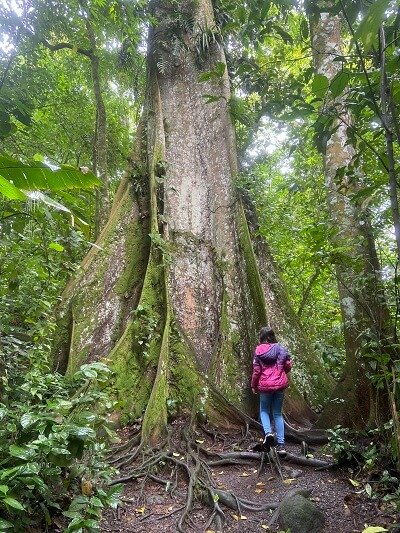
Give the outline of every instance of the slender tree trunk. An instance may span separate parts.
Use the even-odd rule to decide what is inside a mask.
[[[227,73],[201,81],[201,75],[226,65],[223,50],[215,40],[216,31],[211,0],[186,0],[172,6],[170,2],[160,1],[151,3],[153,16],[157,23],[150,31],[148,55],[148,86],[144,113],[131,158],[131,166],[118,190],[109,219],[97,242],[98,248],[92,250],[82,264],[81,273],[66,289],[63,302],[64,332],[60,331],[57,353],[59,368],[71,371],[84,361],[107,357],[116,373],[115,387],[119,392],[122,410],[129,416],[143,416],[143,439],[155,437],[167,426],[169,409],[205,411],[210,420],[225,425],[238,421],[239,410],[255,415],[258,409],[249,387],[253,350],[258,329],[267,322],[267,316],[287,303],[282,299],[274,301],[274,293],[267,295],[262,288],[269,285],[261,280],[243,207],[235,189],[233,179],[237,171],[235,137],[228,110],[229,84]],[[313,354],[293,353],[296,362],[287,411],[301,420],[312,415],[302,395],[305,390],[313,406],[323,403],[331,381]],[[214,101],[208,104],[204,95],[212,95]],[[264,269],[270,264],[264,255]]]
[[[381,95],[381,105],[382,109],[381,118],[382,123],[385,133],[388,161],[389,186],[391,207],[394,227],[397,253],[397,261],[400,261],[400,220],[398,196],[398,187],[394,151],[394,125],[396,118],[394,115],[394,106],[390,104],[392,98],[386,70],[386,43],[384,27],[380,27],[380,46],[381,50],[380,59],[381,83],[380,91]]]
[[[107,221],[110,210],[109,183],[108,175],[107,154],[107,126],[106,111],[102,93],[99,56],[95,35],[90,18],[90,12],[84,2],[80,1],[81,8],[86,11],[85,18],[85,24],[88,38],[90,43],[91,53],[90,57],[94,97],[96,110],[95,129],[93,144],[93,171],[99,178],[101,182],[101,186],[96,191],[95,221],[95,237],[97,237]]]
[[[342,376],[333,392],[332,401],[325,409],[319,421],[320,426],[330,426],[333,422],[354,427],[364,427],[375,423],[380,411],[386,409],[388,403],[377,398],[377,392],[370,382],[362,355],[366,342],[371,341],[379,347],[370,349],[378,350],[387,345],[388,325],[389,316],[385,301],[373,235],[366,215],[350,198],[358,191],[353,177],[349,179],[348,174],[355,152],[346,132],[352,120],[340,98],[333,100],[327,97],[322,112],[330,113],[334,106],[337,118],[334,125],[336,129],[327,142],[324,155],[325,175],[329,206],[332,222],[337,230],[333,244],[338,248],[336,267],[345,338],[346,362]],[[324,75],[331,82],[341,70],[341,63],[333,60],[342,54],[341,18],[323,12],[310,18],[312,45],[315,68],[318,73]],[[338,177],[339,168],[343,177]],[[342,403],[342,408],[338,408],[338,404]]]

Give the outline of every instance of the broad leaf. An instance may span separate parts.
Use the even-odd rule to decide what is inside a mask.
[[[347,71],[343,71],[336,75],[332,81],[330,85],[330,91],[335,98],[341,94],[348,84],[351,77],[351,74]]]
[[[316,73],[318,74],[315,74],[313,79],[311,89],[314,94],[319,98],[323,99],[329,87],[329,82],[328,78],[324,75],[320,74]]]
[[[371,5],[366,15],[359,25],[355,33],[355,38],[363,43],[365,52],[368,52],[377,38],[379,28],[385,17],[385,13],[389,5],[391,0],[375,0]]]
[[[27,199],[25,193],[16,187],[0,174],[0,193],[2,194],[7,198],[13,200],[19,200],[23,201]]]
[[[64,251],[64,247],[58,243],[54,242],[52,242],[49,244],[49,248],[54,250],[60,252]]]
[[[32,459],[34,458],[36,454],[35,450],[32,449],[28,447],[21,447],[17,445],[10,445],[9,447],[9,451],[10,455],[21,459],[26,460]]]
[[[50,190],[54,191],[77,188],[89,189],[100,185],[100,182],[92,172],[85,173],[69,165],[64,165],[59,169],[54,170],[45,164],[39,161],[33,161],[29,166],[4,154],[0,156],[0,175],[13,183],[15,187],[25,190]]]
[[[24,508],[20,502],[19,502],[15,499],[7,496],[2,500],[7,506],[20,510],[24,510]]]
[[[9,529],[14,528],[14,525],[10,522],[1,518],[0,519],[0,531],[3,531]]]

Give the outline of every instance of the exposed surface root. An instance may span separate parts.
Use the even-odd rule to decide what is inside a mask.
[[[326,431],[319,429],[305,429],[299,430],[291,426],[285,419],[285,433],[287,438],[292,440],[292,441],[300,443],[304,441],[309,444],[318,444],[320,445],[328,443],[328,434]]]
[[[138,458],[140,451],[143,451],[143,460],[138,466],[127,469],[126,475],[112,481],[113,484],[142,480],[142,492],[147,479],[165,487],[166,491],[173,495],[178,485],[178,479],[183,475],[187,481],[186,504],[179,509],[181,513],[176,526],[179,533],[184,533],[186,525],[190,525],[190,514],[197,500],[207,504],[211,509],[211,513],[207,521],[206,528],[213,528],[217,531],[221,531],[226,518],[221,505],[233,510],[241,515],[243,511],[250,511],[254,512],[277,508],[275,502],[261,505],[256,502],[239,497],[235,494],[217,487],[212,475],[210,468],[220,464],[239,464],[260,461],[261,454],[252,452],[245,452],[215,453],[200,447],[194,435],[183,429],[179,439],[179,448],[175,442],[174,451],[162,447],[158,449],[146,450],[140,443],[135,451],[119,458],[120,464],[124,466]],[[220,458],[215,460],[209,460],[210,456]]]
[[[244,450],[232,451],[232,434],[230,449],[224,452],[225,442],[230,436],[204,426],[194,429],[191,425],[183,424],[178,431],[170,431],[167,441],[154,448],[149,448],[139,441],[138,434],[129,439],[128,444],[116,448],[113,464],[123,469],[124,475],[114,480],[111,484],[133,482],[138,483],[137,502],[144,503],[147,483],[151,482],[162,486],[171,499],[175,497],[184,502],[179,508],[167,513],[166,517],[179,512],[176,528],[180,533],[184,533],[189,528],[200,530],[199,525],[192,522],[192,515],[195,507],[206,505],[211,511],[202,528],[222,531],[227,518],[225,508],[235,512],[240,517],[246,512],[263,512],[276,509],[279,503],[269,501],[260,503],[244,497],[216,483],[213,469],[225,465],[232,465],[237,468],[253,464],[258,468],[259,476],[268,464],[273,476],[278,475],[283,481],[284,477],[281,461],[273,447],[268,454]],[[285,462],[306,466],[325,468],[333,465],[325,461],[288,453],[284,459]],[[250,436],[248,424],[244,436],[239,437],[238,442],[233,446],[233,450],[239,449],[242,443]],[[151,515],[147,515],[140,520],[146,520]],[[162,516],[151,520],[162,520]]]

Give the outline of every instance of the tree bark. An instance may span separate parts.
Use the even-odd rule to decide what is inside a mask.
[[[366,348],[368,342],[374,341],[377,347],[368,349],[376,351],[387,346],[389,338],[389,315],[384,296],[373,234],[366,214],[351,198],[359,189],[353,178],[349,178],[349,169],[355,154],[355,149],[349,140],[347,131],[352,122],[351,118],[341,98],[331,99],[327,95],[322,112],[331,113],[330,109],[335,108],[336,119],[334,125],[335,129],[326,143],[324,155],[325,179],[332,222],[337,231],[333,241],[337,251],[337,259],[335,264],[344,329],[346,360],[342,375],[332,395],[331,401],[325,409],[318,423],[322,427],[330,427],[332,423],[361,428],[376,424],[381,415],[387,418],[385,398],[381,398],[369,379],[365,360],[362,355]],[[317,15],[310,15],[311,37],[314,63],[317,73],[325,75],[330,83],[341,70],[341,63],[333,60],[342,54],[341,18],[322,12]],[[343,177],[338,177],[338,169],[342,169]],[[322,9],[325,2],[320,2]]]
[[[116,373],[115,387],[121,400],[121,410],[131,417],[143,415],[143,439],[155,438],[165,429],[171,410],[205,412],[212,422],[227,425],[237,422],[238,409],[256,415],[258,408],[249,387],[253,350],[258,329],[270,319],[267,302],[274,301],[271,313],[288,303],[265,294],[243,207],[235,189],[233,179],[237,170],[235,137],[228,110],[229,86],[224,53],[217,41],[211,0],[185,1],[172,5],[166,1],[152,2],[151,7],[157,24],[150,29],[148,53],[148,87],[143,119],[139,127],[129,169],[118,190],[109,219],[97,242],[82,264],[81,273],[67,286],[63,301],[63,325],[56,351],[59,368],[72,371],[82,362],[107,357]],[[313,415],[301,394],[306,389],[311,405],[322,405],[331,381],[314,354],[293,353],[296,363],[287,404],[287,414],[303,420]],[[306,355],[311,364],[303,365]],[[205,95],[213,95],[209,104]],[[222,74],[209,76],[210,71]]]
[[[93,173],[97,175],[101,182],[100,186],[96,191],[95,222],[95,237],[97,237],[107,221],[110,210],[109,183],[108,174],[107,151],[107,123],[106,110],[102,93],[99,56],[95,35],[90,18],[90,13],[84,1],[79,1],[80,5],[85,12],[85,24],[87,35],[91,49],[90,57],[93,87],[93,92],[95,100],[96,115],[95,124],[95,131],[93,143]]]

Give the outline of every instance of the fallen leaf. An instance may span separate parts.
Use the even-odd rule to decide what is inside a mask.
[[[251,475],[252,474],[246,473],[248,472],[244,472],[239,476],[243,477],[247,477]]]
[[[195,442],[201,444],[205,443],[204,442],[204,440],[198,439],[197,438]]]
[[[146,510],[145,506],[144,506],[140,508],[136,508],[135,511],[136,512],[142,514],[146,513],[145,512],[145,508]]]
[[[268,525],[263,524],[262,523],[261,528],[265,530],[270,530],[270,527]]]
[[[359,482],[350,478],[349,477],[349,481],[354,487],[358,487],[360,484]]]
[[[264,492],[264,489],[260,488],[256,489],[255,488],[255,493],[259,494]]]
[[[263,482],[259,482],[255,484],[257,485],[255,486],[264,486],[267,484]]]
[[[237,521],[241,520],[240,519],[240,517],[238,515],[232,514],[232,517]]]
[[[224,471],[221,471],[217,474],[221,475],[224,474]]]
[[[243,515],[241,515],[240,518],[242,520],[247,520],[247,517]]]
[[[180,457],[180,454],[176,452],[173,452],[172,456],[173,455],[175,457]]]
[[[285,484],[289,484],[293,483],[294,480],[295,482],[295,478],[290,478],[283,480],[284,485]]]

